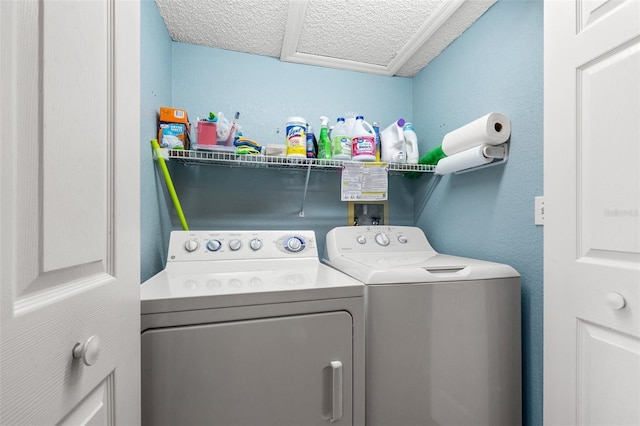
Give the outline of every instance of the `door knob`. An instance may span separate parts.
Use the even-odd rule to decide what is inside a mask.
[[[618,310],[624,308],[626,305],[626,301],[624,297],[620,294],[616,292],[608,292],[605,297],[607,305],[612,309]]]
[[[87,339],[85,343],[76,343],[73,348],[73,359],[81,359],[85,365],[90,366],[94,364],[97,360],[99,356],[100,348],[100,339],[97,335],[93,335]]]

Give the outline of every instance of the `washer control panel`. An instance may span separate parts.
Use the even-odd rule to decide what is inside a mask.
[[[420,228],[407,226],[348,226],[333,228],[327,235],[327,242],[326,249],[334,255],[360,253],[388,253],[433,251],[423,232]]]
[[[318,258],[315,235],[314,231],[306,230],[302,231],[171,231],[167,262],[184,261],[203,261],[226,260],[259,259],[278,259],[296,257],[303,257]]]

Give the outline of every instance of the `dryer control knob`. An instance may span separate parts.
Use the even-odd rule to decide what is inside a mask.
[[[357,235],[356,241],[360,244],[365,244],[366,242],[366,238],[364,236],[360,235],[358,237]]]
[[[390,244],[390,241],[387,235],[383,233],[378,233],[375,237],[375,242],[382,246],[386,246]]]
[[[298,252],[304,249],[304,241],[303,241],[298,237],[291,237],[286,241],[285,245],[285,249],[291,252]]]
[[[211,239],[213,240],[209,240],[206,245],[207,249],[210,251],[216,252],[216,251],[220,250],[220,249],[222,245],[220,241],[219,240]]]
[[[251,240],[249,244],[251,249],[255,251],[256,251],[262,248],[262,242],[260,239],[256,238],[255,238]]]
[[[232,251],[236,251],[238,250],[242,247],[242,243],[240,239],[232,239],[229,243],[229,247]]]
[[[187,241],[184,246],[186,251],[188,252],[192,252],[198,249],[199,245],[198,241],[194,239],[191,239]]]
[[[404,244],[408,242],[408,240],[406,236],[402,235],[401,235],[399,236],[398,237],[398,241],[402,244]]]

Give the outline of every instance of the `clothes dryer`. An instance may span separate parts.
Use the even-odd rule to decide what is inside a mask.
[[[365,227],[338,227],[328,232],[323,262],[365,283],[366,387],[366,426],[410,425],[435,426],[510,426],[522,424],[521,379],[521,359],[520,276],[512,267],[502,264],[436,253],[420,228],[400,226],[369,226]]]
[[[364,287],[361,283],[319,262],[314,231],[175,231],[171,233],[166,268],[141,285],[142,403],[142,424],[147,425],[327,425],[364,425]]]

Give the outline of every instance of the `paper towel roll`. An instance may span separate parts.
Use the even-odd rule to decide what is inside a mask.
[[[492,162],[493,158],[489,157],[487,158],[484,154],[484,149],[489,145],[481,145],[441,159],[437,164],[435,170],[435,174],[442,175],[483,165]]]
[[[510,125],[510,120],[504,114],[493,112],[475,120],[468,124],[450,132],[445,135],[442,142],[442,148],[445,154],[449,156],[483,144],[496,145],[506,142],[510,135],[511,130]]]

